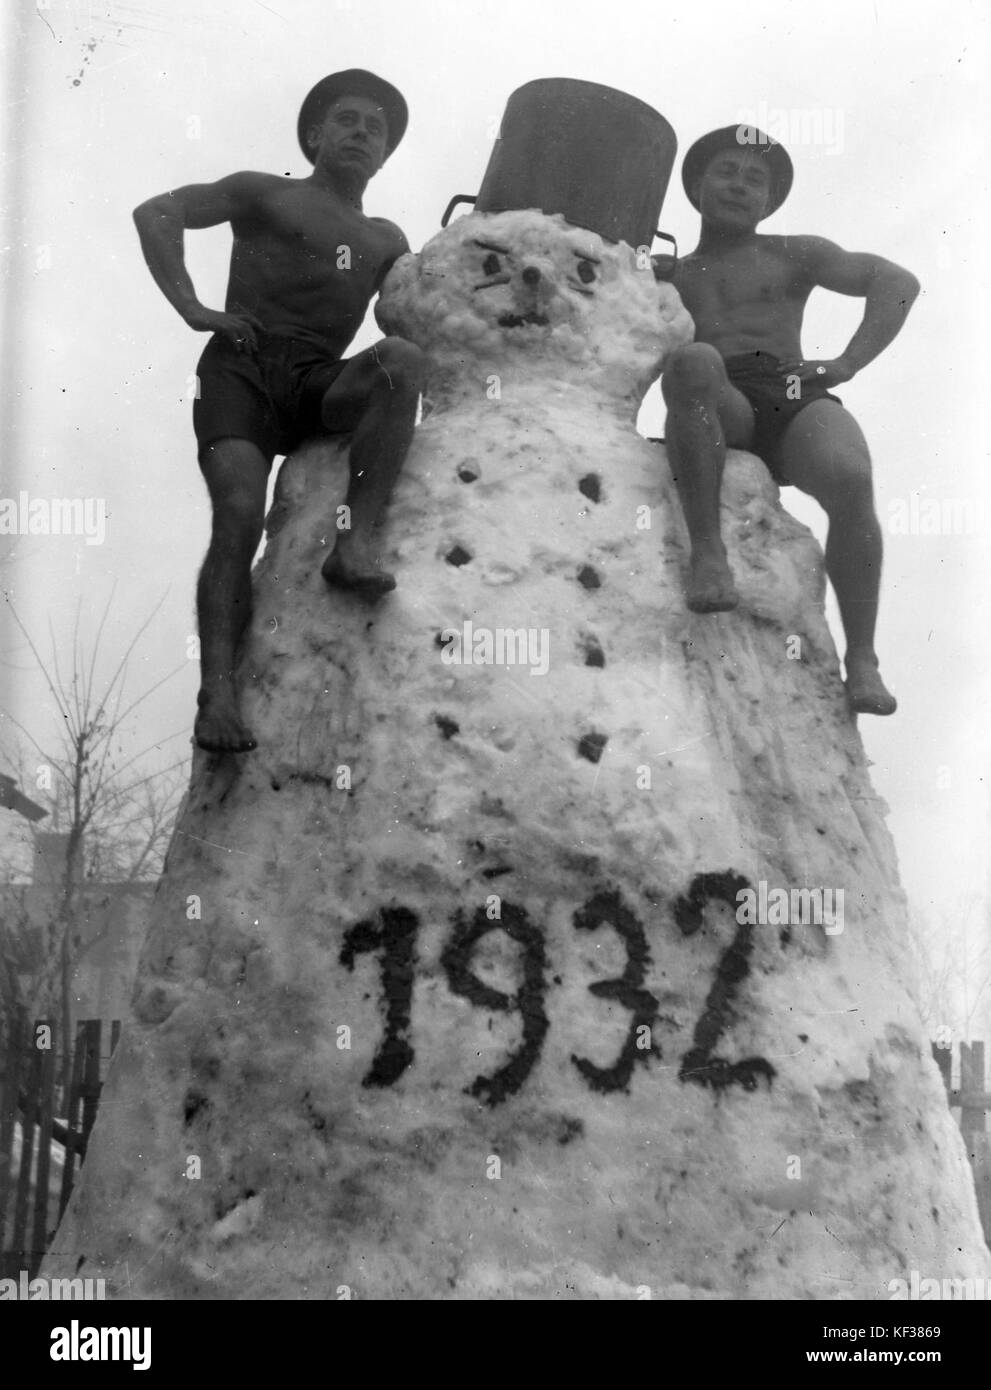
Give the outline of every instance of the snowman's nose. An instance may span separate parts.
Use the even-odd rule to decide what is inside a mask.
[[[536,266],[526,266],[522,273],[522,278],[525,283],[530,286],[534,286],[538,284],[541,278],[541,272]]]

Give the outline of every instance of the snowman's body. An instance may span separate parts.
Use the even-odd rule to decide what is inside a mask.
[[[347,479],[342,450],[314,444],[285,465],[257,583],[245,709],[260,750],[243,764],[199,768],[161,886],[130,1025],[60,1246],[115,1276],[141,1268],[139,1293],[328,1298],[343,1287],[362,1297],[888,1297],[890,1280],[988,1273],[965,1157],[909,997],[895,858],[846,707],[823,614],[821,553],[753,457],[732,455],[724,487],[724,531],[743,602],[731,615],[689,615],[681,593],[688,543],[662,449],[635,434],[636,406],[667,352],[692,334],[676,293],[637,267],[632,251],[533,212],[466,217],[395,269],[380,301],[383,325],[420,343],[432,361],[427,406],[391,505],[383,543],[400,587],[376,608],[327,591],[319,576]],[[818,920],[751,922],[741,904],[770,890],[830,890]],[[180,1180],[187,1153],[202,1157],[200,1185]]]

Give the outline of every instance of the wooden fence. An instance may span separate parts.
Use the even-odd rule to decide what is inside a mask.
[[[987,1131],[986,1116],[991,1107],[991,1092],[986,1073],[985,1042],[958,1043],[958,1065],[955,1069],[952,1048],[932,1044],[932,1052],[943,1078],[951,1108],[960,1108],[959,1122],[973,1171],[979,1211],[986,1240],[991,1247],[991,1135]],[[955,1070],[960,1084],[953,1085]]]
[[[95,1119],[102,1084],[101,1067],[116,1047],[120,1030],[119,1020],[111,1023],[109,1055],[101,1057],[101,1020],[79,1021],[70,1060],[70,1082],[67,1095],[60,1081],[63,1057],[59,1049],[56,1023],[41,1019],[31,1026],[23,1016],[0,1025],[0,1277],[16,1277],[23,1268],[33,1277],[68,1202],[76,1172],[85,1155],[87,1141]]]

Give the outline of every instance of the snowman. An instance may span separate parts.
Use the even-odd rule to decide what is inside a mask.
[[[913,1268],[940,1278],[988,1272],[966,1159],[912,1002],[896,861],[846,702],[823,612],[823,557],[812,536],[779,507],[776,487],[758,459],[731,453],[724,478],[722,527],[742,600],[733,614],[690,614],[682,596],[689,543],[663,449],[635,431],[641,397],[693,326],[673,288],[655,279],[646,254],[660,196],[625,230],[551,195],[536,204],[525,164],[518,199],[506,184],[391,270],[377,309],[382,326],[419,344],[430,363],[422,417],[387,514],[382,553],[399,586],[376,606],[327,589],[319,574],[340,523],[348,476],[345,445],[316,441],[284,464],[255,581],[255,616],[244,661],[245,711],[260,742],[250,760],[199,760],[156,899],[133,1005],[49,1273],[86,1261],[135,1296],[269,1298],[881,1298]],[[581,129],[573,114],[545,128],[544,168],[573,168]],[[619,148],[601,159],[600,208],[623,206],[629,177]],[[789,916],[797,890],[821,910],[802,921]]]

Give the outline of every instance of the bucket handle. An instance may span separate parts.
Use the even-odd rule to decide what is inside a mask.
[[[457,206],[463,202],[473,204],[477,201],[477,195],[455,195],[450,201],[441,219],[441,227],[446,228],[452,213]]]
[[[676,272],[678,264],[678,254],[677,243],[674,237],[659,230],[655,230],[655,237],[671,242],[674,249],[671,255],[658,255],[650,257],[655,279],[659,281],[670,281]]]

